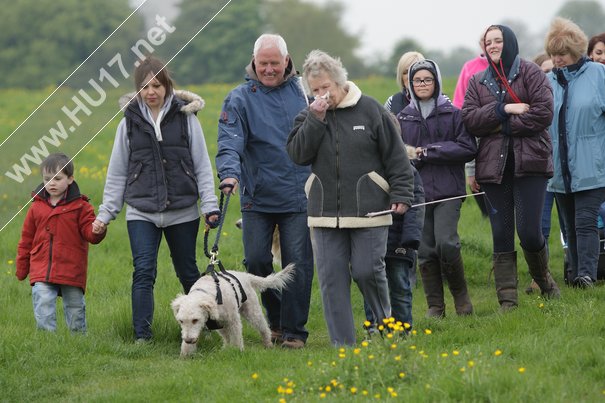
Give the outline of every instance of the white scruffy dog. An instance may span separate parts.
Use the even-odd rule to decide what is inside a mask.
[[[254,327],[259,331],[264,347],[272,347],[271,333],[256,292],[261,292],[267,289],[275,289],[280,290],[294,277],[294,264],[290,264],[285,269],[265,277],[256,276],[245,272],[233,271],[227,271],[238,279],[247,297],[246,301],[242,303],[242,297],[240,288],[236,281],[228,276],[229,280],[219,276],[219,281],[223,304],[217,304],[217,289],[215,281],[211,275],[206,275],[200,278],[193,286],[187,295],[179,295],[170,303],[175,317],[181,327],[181,356],[184,357],[192,354],[196,351],[197,343],[200,333],[210,318],[223,328],[217,330],[222,337],[225,345],[233,345],[243,350],[242,324],[240,314]]]

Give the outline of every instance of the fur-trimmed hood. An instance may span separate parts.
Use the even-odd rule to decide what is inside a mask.
[[[182,112],[187,113],[195,113],[202,109],[205,105],[205,101],[197,94],[189,91],[183,90],[175,90],[174,93],[175,96],[185,101],[187,103],[181,109]],[[135,92],[131,92],[120,97],[118,102],[121,109],[125,109],[128,104],[133,100],[137,98],[137,94]]]

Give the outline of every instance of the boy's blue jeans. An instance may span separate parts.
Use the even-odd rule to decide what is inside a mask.
[[[73,332],[86,332],[85,303],[84,294],[82,289],[78,287],[42,282],[36,282],[32,288],[32,298],[35,318],[38,328],[43,330],[52,331],[56,331],[56,301],[58,296],[61,295],[63,300],[64,314],[67,326]]]
[[[389,289],[389,293],[391,304],[392,317],[397,321],[404,323],[408,323],[412,327],[412,287],[410,279],[412,273],[415,268],[412,263],[408,260],[385,257],[386,268],[386,272]],[[376,319],[368,304],[364,302],[364,308],[367,320],[375,325]]]

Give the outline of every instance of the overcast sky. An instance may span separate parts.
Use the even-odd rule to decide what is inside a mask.
[[[545,31],[557,11],[565,4],[567,0],[508,0],[500,2],[487,2],[483,0],[426,0],[418,1],[396,0],[349,0],[341,2],[345,5],[345,14],[342,19],[343,24],[350,32],[357,33],[362,32],[362,46],[361,53],[364,57],[378,54],[389,55],[397,41],[405,37],[415,38],[426,50],[441,50],[447,52],[457,46],[476,47],[481,33],[487,26],[499,23],[507,19],[524,21],[532,35]],[[321,5],[328,0],[307,0]],[[605,9],[605,0],[598,0],[601,4]]]

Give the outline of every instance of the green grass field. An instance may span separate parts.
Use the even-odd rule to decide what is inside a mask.
[[[134,345],[130,321],[131,258],[123,213],[110,227],[106,241],[91,247],[87,300],[88,335],[71,335],[65,328],[59,303],[58,332],[52,334],[35,330],[29,283],[16,281],[14,259],[24,214],[20,214],[0,235],[0,402],[58,401],[107,402],[258,402],[360,401],[371,400],[455,402],[521,402],[592,402],[605,401],[605,290],[602,285],[582,291],[562,285],[562,253],[555,216],[550,244],[552,273],[562,289],[562,299],[548,302],[537,295],[526,295],[523,290],[530,280],[525,263],[519,259],[519,309],[500,315],[491,271],[491,238],[489,222],[481,217],[475,202],[468,200],[463,206],[460,228],[467,279],[476,313],[469,317],[456,317],[450,295],[446,291],[447,317],[441,320],[424,318],[426,304],[421,284],[414,289],[414,334],[406,338],[374,338],[356,348],[338,349],[331,347],[324,322],[318,286],[314,284],[308,328],[310,335],[306,349],[296,351],[264,350],[256,333],[245,326],[245,352],[223,347],[218,334],[208,334],[201,339],[197,355],[189,359],[179,359],[180,331],[168,304],[181,291],[164,243],[161,248],[155,298],[154,342],[147,345]],[[76,179],[96,207],[101,202],[105,171],[117,122],[117,118],[76,159]],[[0,92],[0,132],[9,133],[45,98],[45,94],[13,90]],[[199,115],[212,158],[216,153],[216,127],[222,100],[232,86],[224,84],[189,88],[204,97],[207,106]],[[238,199],[232,198],[221,238],[220,257],[226,267],[243,271],[241,237],[233,223],[239,216]],[[357,82],[362,90],[382,101],[395,90],[394,80],[371,78]],[[353,292],[361,341],[363,337],[363,310],[358,291]],[[198,262],[202,270],[208,263],[203,253],[200,232]],[[445,93],[452,94],[454,80],[446,80]],[[114,102],[107,102],[107,108],[116,108]]]

